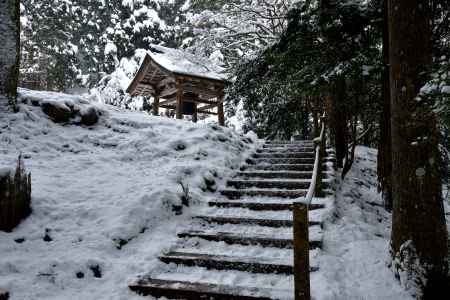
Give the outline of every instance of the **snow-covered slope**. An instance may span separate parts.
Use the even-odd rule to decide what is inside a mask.
[[[312,273],[312,285],[316,292],[317,299],[338,299],[355,300],[359,299],[376,300],[405,300],[414,299],[401,286],[388,266],[389,256],[389,245],[391,226],[391,215],[384,209],[381,196],[377,190],[376,160],[377,156],[376,150],[364,147],[358,147],[356,154],[357,158],[351,170],[347,175],[344,181],[340,183],[336,193],[335,210],[329,221],[325,223],[323,251],[320,263],[321,269],[316,273]]]
[[[13,166],[19,154],[23,154],[27,170],[32,172],[32,215],[11,233],[0,232],[0,287],[10,291],[12,299],[142,299],[127,289],[127,284],[138,274],[147,272],[155,262],[158,254],[167,247],[171,246],[176,238],[176,233],[209,190],[215,190],[214,182],[220,183],[222,179],[235,169],[255,146],[253,137],[244,137],[229,129],[211,125],[200,125],[158,117],[152,117],[144,113],[125,111],[109,106],[95,104],[102,115],[97,125],[89,127],[72,124],[56,124],[45,115],[39,106],[34,106],[30,104],[21,104],[19,114],[0,114],[0,167]],[[85,101],[77,96],[21,90],[22,98],[58,101]],[[183,191],[181,184],[189,188],[191,208],[182,207],[184,213],[180,214]]]

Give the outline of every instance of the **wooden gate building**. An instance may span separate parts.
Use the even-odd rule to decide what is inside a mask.
[[[154,98],[153,107],[153,115],[159,115],[159,108],[175,109],[177,119],[182,119],[184,114],[191,115],[194,122],[197,121],[198,114],[203,114],[218,115],[218,120],[220,125],[224,126],[225,122],[223,105],[224,95],[224,89],[227,83],[225,75],[220,73],[222,68],[213,65],[210,61],[180,50],[152,45],[150,49],[147,53],[139,69],[127,90],[127,92],[133,96],[150,96]]]

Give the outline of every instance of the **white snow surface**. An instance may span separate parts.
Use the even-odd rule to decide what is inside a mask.
[[[219,184],[234,171],[256,146],[254,137],[245,137],[229,129],[213,125],[201,125],[122,110],[115,107],[93,103],[102,113],[98,124],[90,127],[72,124],[56,124],[45,115],[39,106],[32,106],[31,98],[35,104],[46,101],[81,104],[89,101],[81,97],[55,93],[20,90],[20,99],[29,99],[28,104],[21,104],[19,113],[0,113],[0,168],[14,168],[19,153],[23,154],[27,170],[32,173],[32,214],[11,233],[0,232],[0,287],[9,291],[12,299],[142,299],[126,287],[138,275],[150,270],[157,262],[157,255],[176,243],[176,232],[183,230],[201,199],[208,194],[204,178],[213,179]],[[172,209],[181,205],[181,181],[190,188],[191,208],[183,207],[183,215],[177,215]],[[97,265],[102,277],[93,277]],[[120,242],[129,242],[119,250]]]
[[[14,167],[18,155],[22,152],[28,172],[32,172],[32,215],[11,233],[0,232],[0,287],[9,291],[12,299],[144,299],[128,289],[127,285],[139,275],[148,274],[156,278],[270,288],[273,296],[282,299],[292,299],[293,276],[269,274],[254,274],[237,271],[218,271],[164,264],[157,259],[158,255],[169,250],[267,258],[287,264],[292,261],[292,251],[267,247],[230,245],[198,239],[178,240],[176,232],[194,229],[290,236],[288,230],[253,226],[223,225],[219,226],[203,225],[191,219],[192,215],[234,216],[260,218],[291,219],[289,212],[255,212],[245,209],[207,208],[205,201],[218,200],[218,194],[206,192],[204,178],[216,180],[216,187],[223,186],[225,178],[233,174],[247,157],[259,145],[255,138],[245,137],[229,129],[150,116],[144,113],[127,111],[101,104],[94,104],[102,114],[98,125],[87,127],[71,124],[55,124],[36,106],[21,104],[18,114],[0,113],[0,169]],[[310,274],[313,300],[374,299],[408,300],[413,298],[400,285],[387,265],[391,215],[382,208],[381,196],[377,193],[376,150],[358,146],[355,164],[344,181],[336,183],[336,196],[313,201],[326,202],[326,209],[310,211],[310,220],[323,221],[323,229],[313,225],[310,236],[323,238],[323,248],[310,252],[311,265],[320,269]],[[66,103],[84,104],[87,100],[77,96],[20,90],[21,98]],[[181,205],[182,190],[179,181],[189,186],[192,206],[178,216],[172,207]],[[97,267],[102,277],[93,276]],[[258,201],[275,201],[275,199],[261,199]],[[120,241],[127,243],[118,249]]]
[[[324,224],[324,236],[322,254],[319,260],[320,270],[311,275],[313,296],[317,299],[347,299],[399,300],[414,299],[401,286],[388,266],[389,256],[389,244],[391,228],[391,216],[383,207],[381,196],[377,191],[376,162],[377,154],[376,150],[364,147],[357,147],[355,163],[343,182],[339,182],[335,198],[335,210]]]

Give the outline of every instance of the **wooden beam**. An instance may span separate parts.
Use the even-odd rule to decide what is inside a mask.
[[[165,89],[161,91],[160,96],[162,98],[176,98],[177,88],[175,87],[170,87],[172,88]]]
[[[190,97],[186,97],[186,95],[184,95],[183,101],[188,102],[194,102],[200,104],[207,104],[211,106],[210,108],[213,108],[217,106],[219,102],[217,101],[213,101],[200,98],[196,97],[194,98]],[[165,100],[170,103],[176,101],[176,94],[175,97],[170,97],[172,98],[163,97],[168,100]],[[163,98],[162,95],[161,98]]]
[[[190,86],[185,86],[184,89],[185,91],[190,92],[203,96],[210,98],[214,98],[219,96],[220,94],[220,92],[215,91],[201,88]]]
[[[161,105],[160,103],[159,107],[161,108],[172,109],[176,109],[176,106],[174,105],[169,105],[165,104],[167,105]]]
[[[215,112],[208,111],[204,110],[200,110],[200,108],[197,112],[202,114],[217,115],[219,115]]]
[[[218,106],[218,103],[215,102],[215,103],[210,104],[199,107],[199,109],[206,110],[214,108]]]
[[[144,78],[150,64],[151,58],[148,54],[145,57],[143,62],[139,69],[137,74],[130,85],[127,90],[128,93],[132,95],[136,95],[136,89],[139,84],[143,79]]]

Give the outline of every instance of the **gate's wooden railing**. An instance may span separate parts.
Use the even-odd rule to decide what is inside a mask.
[[[293,203],[293,218],[294,264],[294,272],[295,300],[310,300],[310,277],[309,248],[309,227],[308,210],[314,196],[319,197],[323,196],[323,182],[322,161],[326,154],[325,119],[325,113],[321,118],[321,127],[320,136],[314,139],[315,149],[315,158],[312,178],[306,197]]]

